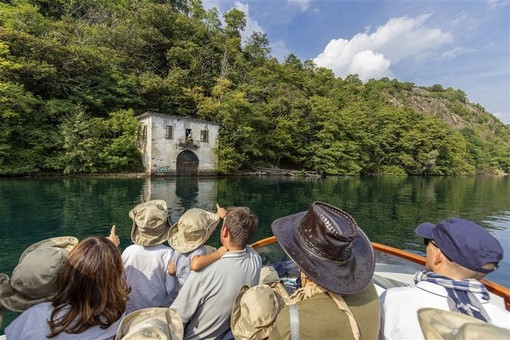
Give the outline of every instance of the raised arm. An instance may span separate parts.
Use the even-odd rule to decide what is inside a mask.
[[[218,202],[216,205],[217,210],[216,214],[218,218],[224,219],[227,213],[226,209],[223,208],[219,206]]]
[[[203,255],[197,255],[193,256],[190,262],[190,266],[191,270],[196,271],[198,271],[204,268],[213,263],[222,257],[227,251],[227,249],[223,246],[219,247],[216,251],[209,254]]]

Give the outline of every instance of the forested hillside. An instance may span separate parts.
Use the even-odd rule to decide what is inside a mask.
[[[0,175],[63,173],[133,172],[141,170],[141,158],[136,146],[138,123],[134,117],[148,110],[215,121],[221,124],[218,153],[220,173],[233,173],[255,165],[321,171],[327,174],[352,174],[375,173],[448,175],[510,172],[510,129],[479,105],[469,103],[463,91],[438,85],[427,87],[386,79],[361,82],[355,75],[337,79],[330,70],[316,67],[311,61],[301,61],[291,53],[283,63],[271,57],[267,35],[256,33],[243,45],[240,34],[246,23],[244,13],[234,9],[224,14],[203,10],[200,0],[13,0],[0,3]]]

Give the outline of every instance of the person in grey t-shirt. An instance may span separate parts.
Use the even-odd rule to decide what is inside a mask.
[[[229,332],[230,324],[230,316],[234,299],[240,288],[244,285],[253,286],[257,284],[259,280],[261,265],[261,258],[248,244],[255,231],[259,219],[246,207],[230,207],[227,211],[220,233],[220,242],[228,251],[217,261],[200,271],[191,273],[174,302],[170,307],[177,310],[180,314],[185,326],[184,339],[221,339]]]

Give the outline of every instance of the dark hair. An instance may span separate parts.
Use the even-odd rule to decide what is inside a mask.
[[[124,313],[130,290],[126,283],[123,271],[123,263],[119,249],[109,240],[105,237],[89,237],[76,245],[71,251],[67,260],[59,272],[57,283],[56,294],[51,300],[54,309],[48,322],[51,332],[47,337],[52,338],[63,332],[74,334],[82,333],[91,327],[99,325],[102,329],[106,329],[119,319]]]
[[[252,213],[248,207],[229,207],[227,210],[227,214],[224,220],[224,226],[229,230],[231,237],[231,242],[235,245],[243,248],[247,246],[250,240],[254,233],[258,223],[258,219],[256,215]]]

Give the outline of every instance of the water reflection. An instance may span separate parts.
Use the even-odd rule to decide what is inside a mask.
[[[194,207],[201,208],[206,210],[215,211],[215,206],[217,201],[218,189],[217,182],[219,181],[215,178],[202,178],[194,176],[195,177],[169,177],[147,178],[144,184],[142,193],[143,201],[158,199],[162,199],[166,201],[168,206],[170,219],[172,223],[176,223],[181,215],[188,209]]]

